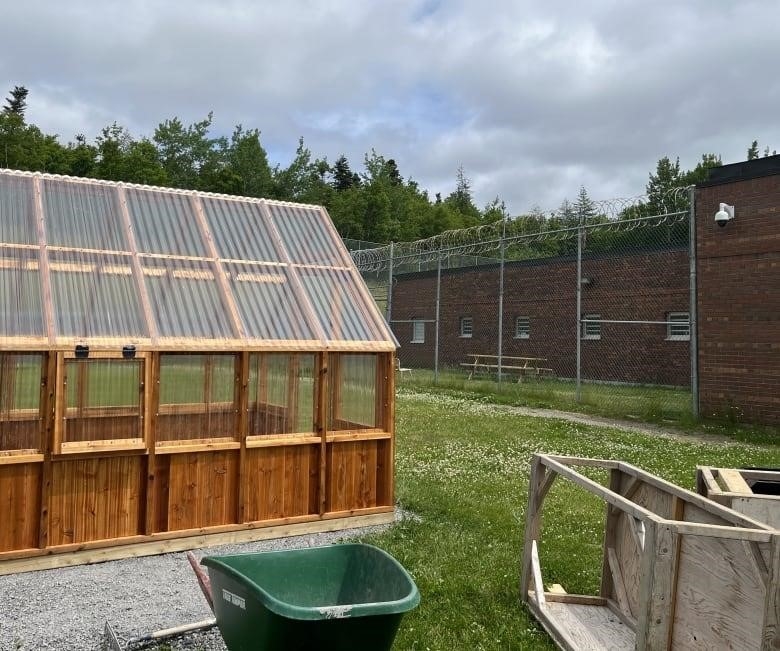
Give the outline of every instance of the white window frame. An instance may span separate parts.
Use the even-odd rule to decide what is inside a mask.
[[[462,338],[472,338],[473,334],[473,317],[467,316],[461,316],[459,319],[459,336]]]
[[[411,338],[410,343],[415,344],[420,344],[425,343],[425,321],[422,319],[411,318],[412,328],[412,334]]]
[[[514,339],[530,339],[530,325],[531,321],[530,317],[526,316],[517,316],[515,320],[515,330]]]
[[[681,312],[670,312],[666,313],[667,329],[666,341],[690,341],[690,316],[689,312]],[[674,332],[675,328],[685,328],[687,332]]]
[[[597,321],[601,320],[601,314],[587,314],[583,316],[581,335],[582,340],[601,340],[601,323],[588,323],[589,320]],[[589,328],[593,329],[589,332]]]

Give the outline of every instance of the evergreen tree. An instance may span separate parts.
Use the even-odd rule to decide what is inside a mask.
[[[334,163],[332,174],[333,178],[332,185],[335,190],[340,191],[344,191],[354,186],[355,176],[351,170],[346,156],[342,154]]]
[[[758,141],[754,140],[750,146],[747,151],[747,160],[751,160],[755,159],[759,157],[759,152]]]
[[[24,121],[26,106],[26,99],[29,92],[27,88],[23,86],[15,86],[13,90],[10,92],[10,96],[6,101],[6,105],[2,112],[19,116]]]
[[[579,222],[585,223],[593,220],[597,215],[597,210],[595,204],[590,198],[585,187],[581,186],[576,200],[572,207],[573,212],[575,219]]]

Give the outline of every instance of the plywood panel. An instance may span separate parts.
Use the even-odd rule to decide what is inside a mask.
[[[40,514],[39,495],[39,483],[41,479],[41,463],[0,465],[0,552],[33,548],[38,545],[38,527]]]
[[[144,460],[142,456],[126,456],[83,459],[52,462],[52,475],[49,511],[48,542],[49,546],[123,537],[143,533]]]
[[[327,473],[330,473],[328,504],[327,510],[333,512],[373,507],[377,505],[378,449],[378,440],[366,440],[362,441],[332,443],[328,445]]]
[[[672,638],[673,648],[710,650],[715,649],[757,649],[761,647],[761,635],[766,589],[762,581],[757,575],[741,541],[701,536],[683,535],[681,545],[675,601],[676,606]]]
[[[318,513],[319,457],[319,444],[258,448],[250,449],[246,451],[247,461],[245,495],[245,517],[247,521],[260,521]]]
[[[181,530],[228,524],[233,523],[237,498],[236,483],[238,468],[238,454],[234,451],[186,453],[171,455],[168,484],[168,530]]]
[[[555,630],[564,632],[564,639],[558,639],[564,648],[580,651],[592,651],[598,649],[607,649],[617,651],[633,651],[636,647],[636,637],[633,631],[627,626],[606,606],[599,606],[560,602],[548,602],[538,610],[550,621]]]

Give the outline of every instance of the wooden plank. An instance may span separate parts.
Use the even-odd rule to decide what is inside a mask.
[[[622,612],[631,615],[631,611],[625,586],[617,557],[613,547],[607,547],[607,555],[608,563],[611,575],[611,581],[618,604]]]
[[[236,493],[237,497],[236,506],[236,522],[240,523],[245,521],[245,493],[248,488],[247,484],[251,483],[250,477],[247,473],[246,463],[247,438],[249,431],[249,395],[250,353],[244,351],[236,359],[237,370],[236,377],[238,408],[238,438],[240,446],[239,455]]]
[[[319,466],[319,512],[321,516],[327,512],[328,486],[328,455],[327,436],[329,377],[328,373],[329,357],[328,352],[324,351],[317,354],[316,358],[317,378],[315,388],[315,431],[320,438]]]
[[[607,606],[589,605],[561,602],[548,602],[545,606],[539,607],[534,603],[529,605],[533,613],[560,648],[566,651],[590,651],[605,649],[612,651],[633,651],[636,647],[636,636]]]
[[[385,419],[382,426],[391,435],[388,444],[379,444],[377,451],[377,503],[391,505],[396,503],[395,486],[395,401],[395,352],[383,355],[385,359],[386,378],[384,386],[385,408],[383,412]]]
[[[532,458],[529,482],[529,494],[526,512],[526,522],[521,567],[520,592],[523,603],[528,603],[528,595],[532,578],[532,551],[533,541],[539,541],[541,532],[541,525],[540,514],[543,501],[539,499],[540,488],[544,484],[547,471],[543,464],[542,455],[534,454]]]
[[[333,518],[325,518],[315,515],[292,519],[280,524],[269,523],[265,525],[235,525],[220,531],[197,530],[188,532],[163,533],[114,541],[113,545],[98,544],[69,546],[56,550],[26,552],[16,560],[3,560],[4,555],[0,554],[0,575],[22,572],[102,562],[124,558],[147,556],[219,545],[234,544],[285,537],[337,531],[350,528],[389,524],[395,521],[395,513],[391,510],[356,516]]]
[[[60,375],[59,371],[63,365],[61,353],[48,352],[45,357],[45,368],[41,391],[41,412],[43,419],[43,435],[42,444],[43,460],[39,489],[39,504],[40,508],[38,532],[38,546],[43,549],[48,546],[49,516],[49,510],[52,479],[52,455],[57,445],[56,435],[57,411],[57,399]],[[60,394],[60,400],[64,399],[64,394]]]
[[[120,213],[124,227],[125,235],[129,250],[133,254],[130,261],[133,271],[133,275],[137,288],[144,320],[148,334],[153,345],[157,343],[158,335],[157,325],[152,312],[151,303],[145,282],[138,254],[138,249],[127,204],[126,192],[123,186],[118,186],[116,190],[118,194]]]
[[[767,525],[775,529],[780,529],[780,497],[768,495],[753,495],[749,497],[736,497],[731,500],[731,508],[740,512],[751,518]]]
[[[718,469],[717,479],[722,483],[727,493],[728,492],[752,495],[752,491],[738,470],[732,469]]]
[[[144,524],[144,533],[149,534],[155,533],[157,518],[156,507],[158,503],[156,481],[157,464],[156,453],[157,423],[157,415],[159,411],[160,367],[160,353],[151,353],[145,360],[144,386],[143,390],[144,398],[144,435],[147,452],[146,467],[146,482],[144,498],[145,509]]]
[[[0,552],[29,549],[39,547],[40,490],[42,471],[42,463],[30,463],[0,466],[0,537]]]
[[[613,575],[610,566],[609,550],[614,548],[616,544],[616,539],[618,532],[618,522],[622,512],[611,505],[607,504],[605,507],[605,517],[604,538],[602,548],[602,565],[600,587],[599,593],[601,597],[606,598],[612,597],[616,588],[614,584]],[[610,472],[609,489],[616,493],[620,493],[622,474],[618,469],[612,469]],[[554,477],[555,473],[549,473]],[[632,612],[629,607],[628,612]]]
[[[775,534],[770,544],[770,559],[769,566],[771,570],[767,584],[770,588],[767,593],[763,615],[763,624],[761,638],[761,651],[776,651],[780,645],[780,534]]]
[[[751,563],[745,554],[742,541],[698,536],[683,536],[679,561],[673,634],[671,640],[672,648],[689,649],[759,649],[761,644],[761,634],[767,592],[762,582],[752,570]]]
[[[533,579],[533,584],[536,604],[542,608],[545,604],[544,586],[542,578],[539,558],[538,553],[537,541],[535,539],[531,541],[531,571]]]
[[[56,333],[54,314],[54,307],[50,274],[45,223],[42,196],[42,185],[40,175],[34,175],[33,179],[34,199],[33,203],[36,223],[39,249],[39,272],[42,290],[42,305],[44,326],[50,345],[54,344]]]

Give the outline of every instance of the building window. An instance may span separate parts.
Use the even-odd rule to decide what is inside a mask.
[[[517,339],[526,339],[530,338],[530,317],[524,316],[517,316],[515,323],[515,333],[514,337]]]
[[[473,317],[460,317],[459,324],[460,333],[460,337],[467,338],[471,338],[473,333]]]
[[[424,320],[420,319],[412,319],[412,334],[411,343],[425,343],[425,324]]]
[[[598,314],[588,314],[583,317],[582,328],[582,339],[598,340],[601,339],[601,322],[600,324],[601,316]]]
[[[688,312],[669,312],[667,315],[667,340],[677,340],[686,341],[690,340],[690,321]]]

